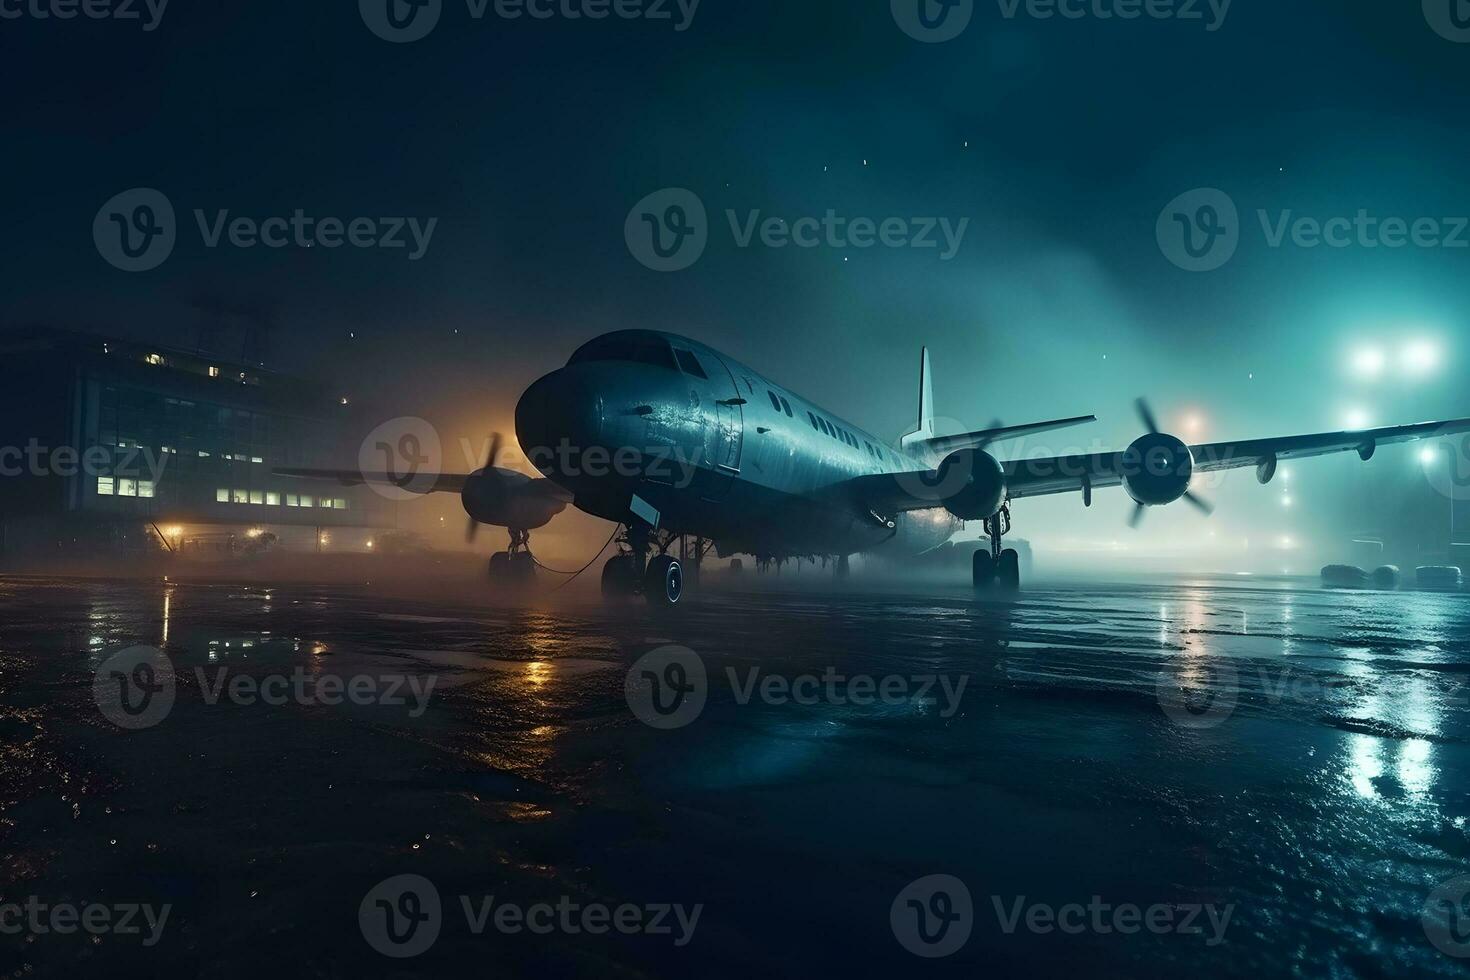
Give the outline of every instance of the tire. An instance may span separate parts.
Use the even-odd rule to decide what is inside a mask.
[[[982,548],[974,552],[972,563],[972,572],[973,584],[976,589],[988,589],[994,585],[996,577],[996,564],[989,551]]]
[[[510,555],[506,552],[497,552],[492,555],[489,561],[489,575],[492,580],[499,582],[508,580],[510,576]]]
[[[680,563],[669,555],[662,555],[651,559],[648,563],[644,581],[644,592],[650,604],[657,606],[673,606],[679,602],[683,591],[683,572]]]
[[[602,570],[601,583],[602,595],[611,598],[619,598],[631,595],[636,591],[632,555],[617,555],[607,561]]]
[[[1006,549],[1002,553],[997,564],[997,579],[1002,587],[1009,590],[1017,590],[1020,586],[1020,578],[1019,555],[1015,549]]]

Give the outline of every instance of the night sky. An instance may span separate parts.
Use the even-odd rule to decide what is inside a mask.
[[[969,28],[947,43],[919,43],[900,30],[887,0],[703,0],[685,31],[672,20],[473,19],[464,0],[449,0],[427,38],[397,45],[374,36],[354,2],[171,2],[153,31],[139,21],[34,18],[31,0],[4,0],[0,52],[6,102],[4,279],[0,279],[0,325],[50,324],[196,347],[202,326],[220,355],[238,354],[242,327],[270,324],[269,365],[324,376],[396,414],[423,413],[457,434],[506,425],[520,390],[597,332],[637,326],[684,332],[731,353],[854,422],[890,439],[912,426],[919,344],[933,349],[938,410],[962,428],[1096,412],[1100,424],[1024,448],[1120,447],[1139,432],[1130,401],[1142,393],[1191,442],[1341,428],[1470,415],[1470,229],[1457,232],[1461,247],[1272,246],[1258,216],[1435,219],[1447,238],[1470,209],[1470,47],[1437,34],[1419,3],[1235,0],[1222,23],[1202,0],[1198,20],[1005,16],[1010,1],[977,0]],[[1121,493],[1103,493],[1091,514],[1074,498],[1025,503],[1017,533],[1059,547],[1177,546],[1179,537],[1292,542],[1278,557],[1288,567],[1331,554],[1329,527],[1369,528],[1379,508],[1444,508],[1402,448],[1365,467],[1354,458],[1296,464],[1294,506],[1243,472],[1209,493],[1223,506],[1209,525],[1186,506],[1153,513],[1140,536],[1127,533]],[[422,259],[405,249],[205,247],[192,211],[238,215],[439,219]],[[960,251],[946,262],[938,249],[737,246],[724,212],[740,216],[969,219]],[[135,186],[160,189],[178,212],[178,246],[158,269],[129,274],[104,262],[92,238],[93,219],[108,198]],[[709,248],[690,269],[654,273],[629,254],[623,223],[640,198],[667,187],[690,188],[709,210]],[[1187,272],[1168,260],[1155,231],[1166,204],[1194,188],[1219,188],[1239,207],[1239,251],[1216,271]],[[1403,364],[1409,349],[1433,350],[1432,364]]]

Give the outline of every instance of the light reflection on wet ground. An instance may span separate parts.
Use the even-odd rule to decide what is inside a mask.
[[[0,936],[0,974],[200,973],[227,977],[274,969],[309,975],[433,975],[468,966],[502,975],[889,975],[908,972],[1141,976],[1186,970],[1214,975],[1446,975],[1464,968],[1426,941],[1419,910],[1435,884],[1470,871],[1467,687],[1470,676],[1470,604],[1460,595],[1344,593],[1202,581],[1029,591],[1012,603],[979,602],[961,589],[919,596],[709,593],[671,616],[573,601],[550,608],[485,608],[337,591],[0,580],[0,841],[0,898],[172,902],[170,932],[150,951],[120,938]],[[655,937],[471,935],[459,919],[422,958],[394,963],[370,951],[357,930],[357,904],[376,881],[408,871],[432,878],[455,916],[460,893],[511,899],[704,903],[696,939],[683,950]],[[437,685],[421,717],[401,707],[206,703],[191,670],[405,675]],[[993,902],[1086,903],[1095,895],[1110,903],[1234,905],[1224,944],[1209,947],[1201,936],[1005,933]],[[952,715],[940,704],[740,704],[730,682],[754,668],[766,675],[940,676],[967,684]],[[177,704],[158,727],[124,735],[92,703],[91,673],[110,651],[137,643],[164,645],[180,674]],[[897,944],[888,906],[907,882],[935,872],[960,876],[976,899],[975,931],[963,951],[941,962],[915,959]],[[671,642],[696,651],[710,675],[709,703],[687,728],[659,732],[636,721],[623,696],[627,668],[642,653]]]

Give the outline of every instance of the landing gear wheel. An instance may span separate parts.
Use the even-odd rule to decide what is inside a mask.
[[[644,580],[644,592],[650,604],[658,606],[673,606],[679,602],[683,589],[683,574],[681,564],[669,555],[660,555],[649,561]]]
[[[1015,549],[1005,549],[1001,554],[997,564],[996,573],[998,581],[1003,588],[1009,590],[1018,590],[1020,586],[1020,578],[1019,555]]]
[[[989,589],[995,582],[997,570],[995,562],[988,550],[978,549],[973,553],[972,568],[973,584],[976,589]]]
[[[492,581],[499,582],[507,581],[510,577],[510,555],[506,552],[495,552],[489,560],[489,575]]]
[[[601,590],[604,597],[619,598],[633,595],[637,590],[634,561],[632,555],[616,555],[604,565],[601,578]]]

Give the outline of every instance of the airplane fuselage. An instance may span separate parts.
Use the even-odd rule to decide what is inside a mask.
[[[907,454],[719,351],[678,335],[647,331],[625,331],[602,336],[581,347],[565,366],[532,384],[516,408],[516,430],[523,451],[541,473],[573,494],[576,507],[608,521],[627,522],[635,499],[657,512],[659,529],[714,539],[720,554],[747,553],[760,556],[847,555],[881,549],[914,553],[939,545],[964,525],[942,508],[887,517],[871,512],[850,490],[852,477],[919,470],[933,463]]]

